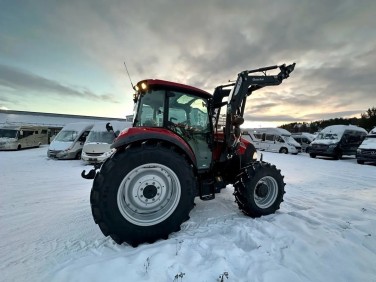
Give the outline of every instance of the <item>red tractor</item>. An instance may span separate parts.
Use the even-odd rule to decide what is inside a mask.
[[[256,149],[252,144],[241,138],[240,126],[244,121],[243,116],[247,98],[254,91],[266,86],[278,85],[294,71],[295,63],[290,65],[271,66],[239,73],[236,82],[216,87],[213,95],[194,87],[166,81],[149,79],[140,81],[134,88],[135,115],[133,127],[125,130],[120,134],[112,145],[117,151],[99,167],[95,168],[87,174],[83,170],[82,177],[90,179],[94,179],[90,197],[92,213],[95,221],[105,236],[109,236],[118,244],[125,242],[133,246],[146,242],[151,243],[160,239],[167,239],[170,233],[179,231],[182,223],[188,219],[197,195],[203,200],[215,199],[215,194],[229,184],[233,184],[235,200],[240,210],[248,216],[255,217],[271,214],[278,210],[283,199],[285,182],[279,170],[273,165],[257,159]],[[280,68],[277,75],[267,75],[266,71]],[[220,114],[223,107],[225,114]]]

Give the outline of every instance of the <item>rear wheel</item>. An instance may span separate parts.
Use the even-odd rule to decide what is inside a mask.
[[[364,161],[362,160],[357,160],[357,163],[360,164],[364,164]]]
[[[169,234],[180,230],[180,225],[189,218],[189,214],[194,205],[196,182],[192,169],[184,157],[172,150],[159,146],[144,146],[142,147],[132,147],[117,153],[105,162],[94,180],[91,196],[92,213],[95,221],[99,226],[104,235],[112,238],[119,244],[126,242],[133,246],[146,242],[151,243],[159,239],[167,239]]]
[[[310,153],[310,157],[312,158],[316,158],[316,154]]]
[[[275,166],[268,163],[257,162],[252,166],[248,168],[246,173],[242,173],[237,177],[237,181],[234,186],[235,190],[235,198],[240,210],[247,215],[253,217],[259,217],[265,215],[271,214],[278,210],[283,199],[285,183],[279,169],[278,171]]]

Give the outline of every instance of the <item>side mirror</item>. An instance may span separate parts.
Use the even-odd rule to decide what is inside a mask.
[[[107,123],[106,126],[106,130],[109,132],[113,131],[113,128],[110,123]]]
[[[23,130],[20,130],[18,133],[18,134],[17,138],[20,139],[24,138],[23,137]]]

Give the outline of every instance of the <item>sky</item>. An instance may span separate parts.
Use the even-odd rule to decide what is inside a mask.
[[[305,122],[340,117],[358,117],[369,108],[376,106],[375,90],[376,64],[376,0],[319,1],[297,0],[273,1],[233,0],[202,0],[198,1],[168,0],[143,1],[115,0],[102,1],[92,0],[68,1],[46,0],[0,0],[0,109],[122,118],[133,113],[132,88],[124,65],[125,61],[133,83],[148,78],[162,79],[191,85],[213,93],[214,87],[236,79],[238,73],[244,70],[273,65],[296,63],[295,71],[280,86],[266,87],[253,93],[248,99],[245,117],[246,121],[255,125],[277,125],[294,122]]]

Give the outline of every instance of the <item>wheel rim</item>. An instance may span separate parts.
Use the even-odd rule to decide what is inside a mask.
[[[264,209],[270,207],[275,201],[277,197],[278,193],[278,186],[277,182],[273,177],[269,176],[266,176],[262,178],[257,182],[256,187],[254,191],[254,197],[256,205],[260,208]]]
[[[117,197],[117,203],[120,211],[125,219],[134,224],[141,226],[148,226],[157,224],[167,219],[174,211],[178,205],[181,195],[181,189],[180,182],[176,174],[169,168],[163,165],[155,163],[150,163],[138,167],[134,169],[125,176],[119,187]]]

